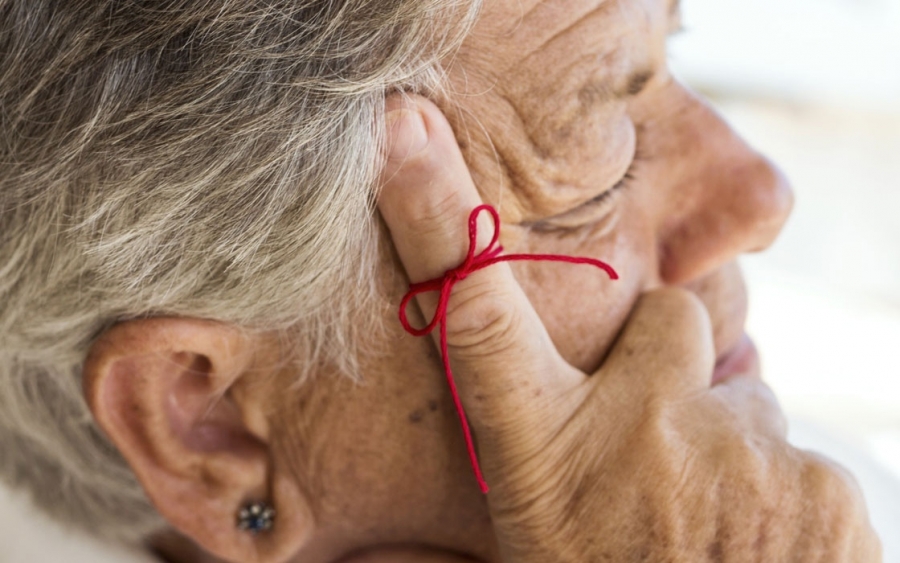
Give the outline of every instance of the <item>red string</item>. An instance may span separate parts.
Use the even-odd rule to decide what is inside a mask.
[[[550,261],[592,265],[605,271],[612,280],[618,279],[618,275],[612,267],[602,261],[585,257],[573,257],[561,255],[531,254],[522,254],[502,255],[503,248],[499,244],[500,219],[497,211],[491,205],[482,205],[475,208],[469,216],[469,248],[466,258],[460,266],[449,270],[441,277],[423,282],[410,284],[409,291],[401,301],[399,315],[401,323],[406,331],[415,336],[424,336],[432,332],[436,326],[440,323],[440,347],[445,374],[461,425],[471,465],[482,492],[486,494],[489,488],[483,477],[478,460],[470,428],[457,389],[450,365],[448,351],[446,321],[447,308],[452,290],[456,283],[463,280],[471,273],[501,262],[518,261]],[[409,302],[418,295],[433,291],[439,291],[440,295],[438,305],[433,318],[424,328],[418,329],[409,324],[406,312]],[[494,225],[494,233],[490,244],[476,256],[477,228],[477,217],[483,211],[487,211],[491,214]]]

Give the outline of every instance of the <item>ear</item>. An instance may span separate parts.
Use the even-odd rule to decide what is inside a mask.
[[[311,507],[288,472],[275,467],[269,441],[270,431],[266,408],[275,381],[276,362],[261,350],[260,341],[229,325],[196,319],[158,318],[123,322],[104,332],[92,347],[84,368],[84,393],[97,422],[127,460],[154,505],[173,527],[214,555],[232,562],[282,562],[301,549],[312,531]],[[277,511],[273,529],[256,535],[237,529],[237,516],[241,508],[252,501],[265,501]]]

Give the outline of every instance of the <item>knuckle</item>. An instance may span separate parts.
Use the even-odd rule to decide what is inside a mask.
[[[738,377],[732,379],[725,384],[714,387],[712,392],[713,396],[720,400],[723,410],[727,411],[735,420],[741,421],[744,427],[758,433],[768,436],[784,437],[787,433],[788,424],[787,419],[772,389],[764,383],[752,378]]]
[[[402,200],[403,211],[402,215],[407,228],[411,232],[426,236],[444,233],[450,229],[457,229],[460,222],[459,201],[458,194],[452,190],[427,190],[426,194],[433,194],[428,197],[407,198]]]
[[[806,459],[803,470],[804,485],[809,501],[817,507],[811,517],[815,519],[815,525],[820,529],[825,530],[835,546],[850,545],[859,543],[872,544],[875,537],[868,520],[868,512],[861,489],[853,476],[838,464],[816,454],[806,452]]]
[[[761,484],[766,482],[766,476],[769,472],[770,462],[770,454],[767,442],[755,436],[745,436],[735,437],[731,444],[731,457],[727,460],[731,468],[735,469],[744,483],[743,491],[759,497],[765,496],[764,486]]]
[[[830,504],[847,507],[857,505],[861,500],[861,491],[854,477],[845,468],[830,460],[817,454],[807,452],[804,467],[804,476],[808,489],[818,498],[826,501]]]
[[[499,289],[492,279],[476,275],[457,286],[448,306],[447,313],[447,327],[448,345],[458,352],[464,352],[468,355],[492,355],[507,352],[516,345],[516,336],[519,332],[520,319],[515,310],[512,297]]]
[[[757,430],[762,431],[767,434],[782,437],[786,436],[788,431],[788,420],[773,390],[766,384],[759,382],[749,382],[752,386],[751,391],[752,402],[751,413],[755,413],[756,419],[754,426]]]

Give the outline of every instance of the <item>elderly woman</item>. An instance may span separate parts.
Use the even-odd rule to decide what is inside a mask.
[[[0,2],[0,475],[60,520],[110,540],[141,544],[165,561],[301,562],[877,561],[881,555],[859,493],[841,469],[786,444],[782,414],[759,376],[755,350],[743,331],[747,300],[735,257],[765,248],[777,235],[792,206],[791,194],[780,174],[666,71],[665,37],[679,26],[678,0],[306,0],[156,2],[7,0]],[[462,263],[469,250],[468,214],[485,201],[499,209],[505,253],[578,256],[608,261],[619,280],[590,265],[531,261],[500,263],[455,277],[449,304],[424,291],[404,309],[415,327],[444,318],[446,342],[407,335],[396,316],[408,283],[434,279]],[[470,467],[461,422],[469,421],[489,494],[483,494]],[[444,379],[444,352],[467,413],[461,420]],[[495,226],[485,212],[476,223],[476,252],[484,250]]]

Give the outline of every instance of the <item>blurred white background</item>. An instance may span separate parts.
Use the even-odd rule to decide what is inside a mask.
[[[780,164],[793,183],[797,197],[795,213],[772,250],[744,261],[751,292],[750,331],[761,351],[766,378],[775,389],[792,422],[792,438],[798,445],[824,451],[852,468],[864,487],[872,514],[884,542],[886,563],[900,563],[900,324],[900,0],[682,0],[686,31],[671,41],[672,65],[677,75],[708,98],[752,144]]]

